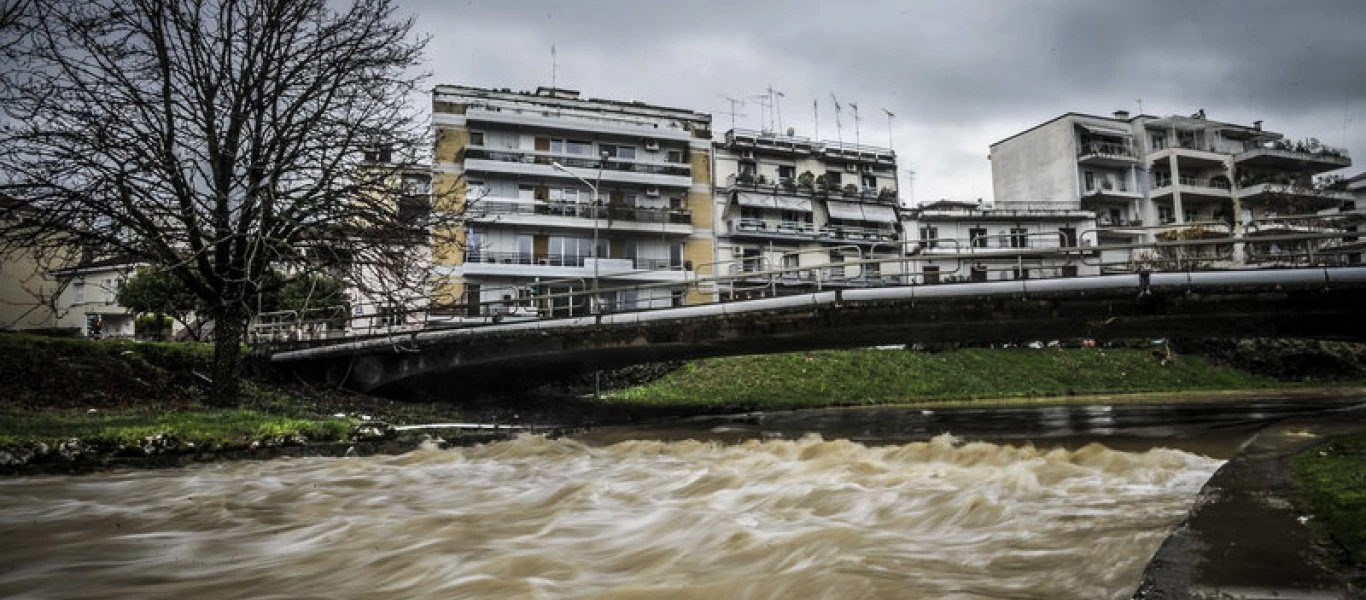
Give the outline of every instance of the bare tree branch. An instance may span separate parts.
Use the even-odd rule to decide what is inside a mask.
[[[412,18],[397,18],[395,0],[358,0],[336,11],[324,0],[55,0],[0,0],[24,9],[15,43],[2,51],[14,67],[0,74],[5,117],[0,134],[0,186],[35,216],[0,239],[0,245],[63,245],[94,256],[123,255],[164,267],[200,299],[214,321],[221,361],[216,358],[215,383],[219,400],[235,393],[236,354],[257,295],[320,270],[345,277],[359,288],[376,287],[383,278],[358,276],[359,268],[408,271],[415,253],[428,247],[432,222],[400,210],[397,188],[410,166],[422,162],[430,147],[427,124],[408,102],[424,77],[416,72],[426,41],[414,35]]]

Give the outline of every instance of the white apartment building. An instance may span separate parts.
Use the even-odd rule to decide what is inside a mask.
[[[1264,130],[1260,123],[1241,125],[1210,120],[1202,110],[1190,116],[1131,116],[1122,110],[1109,117],[1070,112],[993,144],[990,152],[996,205],[1002,209],[1088,210],[1097,214],[1096,229],[1080,233],[1082,242],[1106,246],[1133,243],[1265,235],[1272,241],[1264,245],[1193,245],[1151,250],[1122,250],[1103,253],[1106,269],[1123,269],[1145,260],[1171,263],[1171,259],[1192,259],[1210,264],[1278,264],[1290,257],[1305,258],[1314,251],[1283,242],[1285,232],[1311,233],[1323,228],[1301,222],[1324,210],[1334,210],[1351,197],[1347,192],[1316,188],[1312,176],[1351,165],[1347,151],[1326,146],[1313,139],[1293,143],[1279,133]]]
[[[433,120],[436,136],[432,183],[436,210],[463,212],[465,225],[435,250],[436,299],[461,306],[470,315],[565,316],[604,311],[662,307],[709,301],[713,298],[690,285],[694,265],[712,262],[711,161],[710,114],[642,103],[583,98],[574,90],[543,88],[529,93],[442,84],[433,91]],[[547,295],[552,299],[533,302],[526,298]]]
[[[899,227],[896,155],[890,148],[826,141],[765,131],[731,129],[714,148],[715,226],[717,249],[715,263],[698,274],[734,278],[719,291],[725,299],[804,292],[833,286],[878,285],[898,281],[903,273],[889,272],[872,259],[902,256],[905,247]]]
[[[1081,234],[1094,227],[1095,217],[1090,211],[1063,208],[1007,209],[987,207],[977,203],[940,200],[903,212],[903,225],[908,237],[919,241],[911,249],[912,260],[908,265],[911,282],[928,284],[958,282],[1082,276],[1100,274],[1098,258],[1091,248],[1082,245]]]

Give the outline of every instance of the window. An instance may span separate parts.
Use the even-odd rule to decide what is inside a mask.
[[[1061,267],[1061,277],[1078,277],[1078,267],[1075,265],[1065,265]]]
[[[1029,279],[1029,269],[1025,268],[1023,269],[1018,267],[1013,269],[1014,278],[1018,280],[1022,280]]]
[[[797,254],[784,254],[781,258],[782,267],[786,269],[796,268],[800,266],[799,261],[800,256]]]
[[[922,273],[924,281],[924,284],[938,284],[940,281],[939,266],[927,265],[922,268]]]
[[[85,286],[83,282],[76,282],[72,284],[73,304],[80,304],[85,302]]]
[[[469,145],[476,146],[485,146],[485,137],[483,132],[472,131],[470,134],[470,138]]]
[[[1158,213],[1159,211],[1159,222],[1165,224],[1174,222],[1174,213],[1172,207],[1159,206]]]
[[[1089,192],[1096,189],[1095,177],[1095,173],[1091,171],[1086,171],[1083,173],[1084,181],[1084,190]]]
[[[742,257],[741,268],[742,272],[756,272],[760,270],[760,252],[758,249],[746,248],[742,250]]]
[[[1166,136],[1162,133],[1153,133],[1150,138],[1152,149],[1153,151],[1164,149],[1166,148]]]
[[[1077,233],[1075,228],[1059,228],[1059,235],[1060,245],[1063,247],[1073,247],[1077,246]]]
[[[754,176],[757,171],[757,164],[753,162],[739,162],[739,171],[740,175]]]
[[[988,240],[987,235],[987,230],[984,228],[969,228],[969,235],[971,247],[978,248],[986,248]]]
[[[1122,224],[1122,210],[1118,208],[1109,208],[1109,224],[1117,226]]]
[[[862,188],[866,190],[877,190],[877,176],[869,174],[863,174],[861,180]]]
[[[569,140],[553,138],[549,140],[549,152],[558,154],[592,155],[592,146],[591,142],[576,140]]]
[[[931,226],[922,226],[920,229],[920,239],[923,247],[928,248],[935,248],[937,245],[937,227]]]
[[[683,244],[679,243],[669,245],[670,255],[670,268],[676,269],[680,269],[684,267],[683,254]]]
[[[470,262],[480,262],[485,243],[485,237],[483,233],[475,230],[470,230],[467,235],[467,260]]]
[[[795,166],[785,165],[780,165],[778,168],[778,177],[780,181],[792,181],[795,177]]]
[[[970,272],[970,280],[974,282],[986,282],[988,279],[988,271],[986,267],[982,265],[974,265]]]
[[[671,307],[680,307],[684,305],[685,301],[685,290],[670,290]]]
[[[626,160],[634,160],[636,157],[636,149],[632,146],[611,145],[607,144],[600,144],[600,148],[601,152],[604,156],[614,158]]]
[[[666,161],[672,163],[683,163],[683,156],[681,150],[668,150],[666,156]]]
[[[531,264],[533,255],[533,236],[527,235],[518,235],[517,240],[518,264]]]
[[[591,255],[592,242],[590,238],[551,236],[549,240],[549,258],[553,264],[567,266],[582,266],[583,259]]]
[[[1183,208],[1183,216],[1185,221],[1189,222],[1198,220],[1197,210],[1193,208]]]
[[[1010,228],[1010,248],[1029,248],[1028,237],[1028,230],[1025,228]]]
[[[840,187],[842,174],[837,171],[828,171],[825,175],[825,181],[827,189],[835,189]]]

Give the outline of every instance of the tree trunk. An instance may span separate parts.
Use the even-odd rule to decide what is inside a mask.
[[[214,326],[214,351],[212,363],[212,386],[208,400],[212,406],[233,406],[238,403],[240,391],[240,368],[245,325],[245,316],[239,311],[221,310],[215,311]]]

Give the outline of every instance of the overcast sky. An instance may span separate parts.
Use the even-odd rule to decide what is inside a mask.
[[[856,138],[850,104],[860,106],[859,136],[865,144],[888,145],[887,109],[895,114],[889,135],[901,161],[903,200],[991,199],[990,164],[986,157],[990,143],[1069,111],[1107,115],[1118,109],[1159,115],[1190,114],[1203,107],[1211,119],[1247,124],[1255,120],[1292,138],[1316,137],[1326,144],[1348,148],[1358,164],[1343,173],[1366,171],[1366,0],[1302,1],[1270,0],[1147,0],[1143,2],[1099,0],[768,1],[542,0],[402,0],[432,39],[429,51],[431,82],[529,90],[551,82],[551,45],[557,49],[558,84],[592,97],[643,101],[712,113],[717,137],[731,126],[730,105],[722,96],[741,98],[763,94],[770,85],[784,94],[778,107],[783,129],[794,127],[798,135],[814,136],[813,100],[819,101],[819,137],[836,138],[832,92],[844,106],[842,137],[847,142]],[[738,109],[737,126],[756,128],[771,117],[753,98]]]

